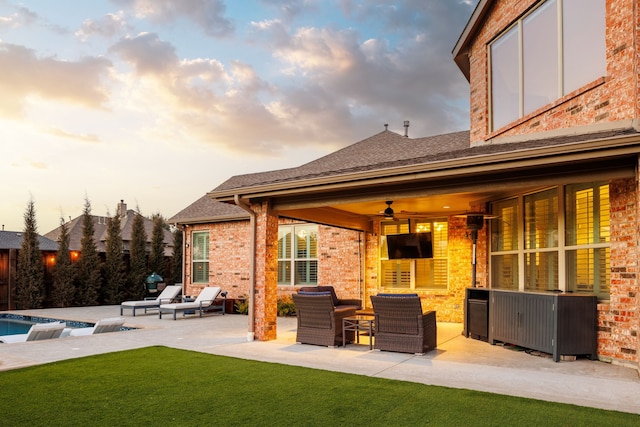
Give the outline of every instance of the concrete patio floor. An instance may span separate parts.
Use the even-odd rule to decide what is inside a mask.
[[[370,351],[367,337],[362,337],[360,343],[334,348],[295,344],[296,318],[278,318],[278,339],[265,342],[247,340],[247,316],[211,314],[201,318],[194,316],[180,317],[175,321],[169,316],[159,320],[157,312],[132,316],[125,312],[125,326],[139,329],[114,333],[12,344],[0,344],[0,371],[116,351],[159,345],[214,354],[392,379],[457,388],[462,388],[640,414],[640,380],[636,369],[580,358],[574,361],[555,362],[548,356],[531,354],[463,337],[461,324],[438,323],[438,345],[436,350],[423,355]],[[34,315],[58,319],[95,322],[100,319],[119,315],[119,306],[92,307],[14,311],[18,315]]]

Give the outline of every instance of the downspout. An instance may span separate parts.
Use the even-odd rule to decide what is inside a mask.
[[[241,200],[240,196],[237,193],[234,197],[234,201],[237,206],[244,210],[249,214],[251,231],[250,245],[251,251],[250,257],[249,288],[249,300],[248,323],[247,341],[253,341],[255,336],[254,321],[255,315],[254,311],[255,291],[256,248],[256,214],[250,207],[248,204]]]

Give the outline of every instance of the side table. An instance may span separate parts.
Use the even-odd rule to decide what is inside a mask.
[[[355,331],[356,343],[359,343],[359,336],[360,332],[367,331],[369,335],[369,349],[373,350],[373,336],[374,316],[365,314],[363,315],[356,315],[343,318],[342,324],[342,328],[343,348],[346,344],[346,331]]]

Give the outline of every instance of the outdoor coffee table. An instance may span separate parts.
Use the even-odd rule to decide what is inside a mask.
[[[374,316],[365,314],[361,315],[356,315],[343,318],[342,325],[343,348],[346,344],[346,331],[355,331],[356,343],[359,343],[359,336],[361,331],[367,331],[370,337],[369,344],[369,349],[373,350],[373,336]]]

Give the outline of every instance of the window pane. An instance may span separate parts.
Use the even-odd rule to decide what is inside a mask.
[[[317,285],[317,270],[318,264],[316,259],[312,261],[295,261],[295,269],[296,273],[295,282],[296,285]]]
[[[208,269],[209,263],[207,262],[194,262],[193,265],[192,277],[193,283],[208,283],[209,273]]]
[[[390,260],[381,262],[381,286],[385,287],[400,288],[410,288],[411,284],[411,260]]]
[[[606,74],[605,33],[605,0],[563,0],[563,21],[564,37],[563,41],[564,73],[564,94],[568,93]]]
[[[567,245],[573,246],[578,245],[584,245],[596,243],[609,243],[610,232],[609,215],[609,188],[608,184],[584,184],[580,185],[573,185],[567,186],[566,193],[566,214],[567,218],[566,231],[566,239]]]
[[[541,291],[554,290],[558,289],[558,253],[554,251],[552,252],[538,252],[525,254],[525,290],[534,291]]]
[[[520,87],[519,78],[519,58],[518,27],[516,26],[505,34],[492,44],[490,49],[491,59],[492,111],[492,129],[497,129],[515,120],[520,117],[519,100]]]
[[[558,40],[557,7],[556,0],[548,0],[523,20],[522,32],[523,46],[524,115],[550,103],[559,97],[558,88]]]
[[[551,189],[549,190],[525,196],[524,201],[525,205],[525,248],[529,249],[548,248],[557,247],[558,243],[558,212],[557,189]]]
[[[317,258],[317,226],[297,226],[295,229],[295,243],[296,241],[295,254],[295,258]]]
[[[280,259],[291,258],[291,227],[287,227],[281,226],[278,231],[278,258]]]
[[[518,249],[518,229],[517,225],[518,209],[518,202],[516,198],[492,204],[492,214],[499,217],[492,221],[492,225],[491,230],[492,234],[491,243],[491,250],[495,252],[500,251],[510,251]]]
[[[492,281],[491,288],[502,289],[516,290],[519,288],[518,279],[518,258],[516,254],[510,254],[508,255],[494,255],[491,257],[492,265]]]
[[[285,285],[291,285],[291,261],[287,260],[288,261],[278,261],[278,284]]]
[[[609,298],[610,271],[609,266],[610,248],[598,248],[596,249],[584,249],[567,251],[567,277],[568,291],[577,292],[594,293],[603,298]]]
[[[209,254],[209,232],[194,232],[192,235],[192,260],[208,260]]]

